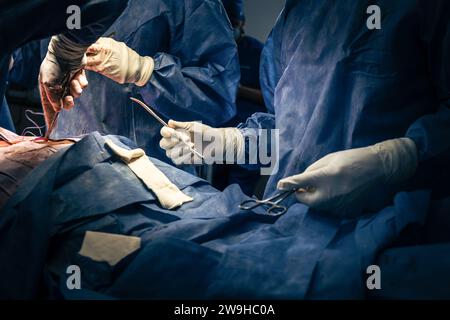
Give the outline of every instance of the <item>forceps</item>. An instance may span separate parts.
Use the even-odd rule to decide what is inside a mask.
[[[150,114],[160,123],[164,126],[169,127],[169,125],[162,119],[148,106],[143,102],[140,100],[133,97],[129,97],[132,101],[137,103],[142,107]],[[179,136],[180,141],[189,147],[191,152],[192,152],[202,159],[204,159],[203,155],[198,151],[194,148],[192,147],[180,137]]]
[[[280,203],[290,196],[295,193],[298,189],[294,189],[279,193],[272,197],[262,200],[253,199],[247,200],[243,202],[238,207],[243,210],[252,210],[258,207],[263,206],[269,206],[266,212],[267,215],[275,216],[279,216],[284,214],[287,210],[287,206],[280,205]]]
[[[285,206],[279,204],[293,194],[297,192],[314,192],[315,188],[311,186],[307,186],[309,187],[289,190],[279,193],[272,197],[263,200],[253,199],[247,200],[243,202],[238,207],[243,210],[252,210],[258,207],[263,206],[269,206],[266,212],[267,215],[274,216],[278,216],[283,215],[289,209]]]

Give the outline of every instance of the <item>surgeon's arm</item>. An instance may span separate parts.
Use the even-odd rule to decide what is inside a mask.
[[[423,116],[413,123],[407,132],[406,137],[383,141],[371,146],[335,152],[320,159],[308,167],[303,173],[282,179],[278,184],[278,188],[284,190],[297,189],[296,197],[299,202],[341,218],[355,217],[368,211],[377,211],[389,204],[392,199],[392,195],[413,178],[412,184],[425,182],[424,176],[430,175],[432,179],[438,179],[439,170],[429,164],[426,160],[442,160],[450,149],[450,20],[450,3],[446,1],[423,1],[422,6],[418,12],[422,17],[422,28],[420,36],[424,44],[424,50],[429,66],[429,75],[435,89],[437,105],[430,105],[430,114]]]
[[[220,3],[211,1],[197,1],[189,2],[167,1],[167,9],[144,23],[134,32],[134,36],[125,43],[106,38],[102,38],[89,48],[88,53],[87,69],[97,72],[119,83],[132,83],[137,85],[136,91],[142,95],[143,99],[165,117],[185,121],[197,120],[216,127],[231,119],[236,114],[235,101],[240,75],[237,49],[229,22]]]
[[[429,67],[429,71],[435,90],[438,103],[436,107],[436,112],[422,117],[412,124],[406,135],[415,142],[418,150],[419,160],[421,162],[435,158],[450,150],[450,18],[450,2],[446,1],[435,1],[431,2],[423,1],[420,13],[422,16],[422,40],[426,49]]]
[[[216,2],[205,1],[197,8],[187,8],[186,16],[183,27],[178,26],[180,34],[172,34],[172,54],[158,52],[154,57],[154,71],[147,85],[141,88],[140,92],[145,101],[167,117],[183,121],[197,120],[213,126],[218,126],[231,119],[236,114],[235,103],[240,75],[237,48],[233,38],[232,30],[225,15],[224,9]]]

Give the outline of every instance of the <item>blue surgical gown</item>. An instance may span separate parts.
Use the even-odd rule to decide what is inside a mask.
[[[23,46],[15,50],[13,54],[14,64],[9,73],[8,82],[11,84],[17,85],[25,89],[29,90],[34,88],[38,85],[37,81],[42,60],[46,53],[48,45],[45,47],[45,52],[41,55],[41,43],[42,41],[39,40],[30,42]]]
[[[9,58],[13,51],[17,48],[32,40],[43,38],[63,32],[73,41],[84,44],[89,44],[95,41],[97,37],[103,33],[121,13],[126,5],[127,0],[65,1],[60,1],[38,0],[30,2],[3,1],[0,13],[0,40],[1,44],[0,51],[0,99],[2,102],[0,105],[0,125],[12,128],[12,124],[10,120],[10,113],[7,105],[4,101],[4,97],[8,73]],[[66,22],[67,17],[66,10],[69,5],[78,5],[80,6],[84,27],[79,30],[67,31]]]
[[[120,85],[101,75],[92,72],[88,73],[89,85],[72,110],[62,112],[58,120],[58,126],[53,137],[60,138],[98,131],[104,134],[118,134],[130,138],[150,155],[172,164],[159,145],[161,125],[143,109],[128,98],[133,96],[142,99],[165,119],[173,119],[181,121],[202,121],[208,125],[219,126],[230,119],[235,115],[235,100],[239,77],[239,66],[237,50],[233,37],[232,30],[223,7],[218,0],[171,1],[155,0],[151,1],[133,0],[124,12],[105,34],[113,36],[116,40],[124,42],[142,56],[151,56],[155,61],[155,69],[148,83],[143,87],[132,85]]]
[[[407,188],[426,188],[436,189],[442,172],[439,168],[449,171],[444,159],[450,149],[450,1],[413,1],[409,0],[387,1],[376,1],[381,10],[381,29],[369,29],[366,23],[370,15],[365,12],[374,1],[337,1],[307,0],[302,1],[288,1],[265,46],[262,56],[261,85],[269,113],[256,113],[239,127],[247,138],[253,135],[251,128],[279,129],[279,170],[271,176],[266,191],[266,195],[273,194],[280,179],[303,172],[307,167],[327,154],[342,150],[368,146],[384,140],[407,136],[416,142],[420,157],[420,165],[416,175]],[[448,183],[443,183],[445,190],[449,195]]]

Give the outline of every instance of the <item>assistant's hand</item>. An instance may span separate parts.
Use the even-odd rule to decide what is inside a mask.
[[[416,170],[418,159],[415,143],[410,138],[401,138],[383,142],[369,147],[343,151],[330,154],[319,160],[309,167],[303,173],[280,180],[277,187],[282,190],[287,190],[303,188],[295,194],[298,201],[311,207],[328,212],[338,217],[353,217],[359,215],[362,210],[377,210],[383,207],[397,186],[412,176]]]
[[[215,128],[196,122],[180,122],[169,120],[169,127],[163,127],[160,132],[162,136],[160,143],[160,147],[166,151],[166,155],[177,165],[186,164],[191,164],[234,163],[244,154],[244,138],[238,129],[234,128]],[[204,159],[202,159],[190,151],[190,147],[193,147],[203,155]]]
[[[116,41],[111,38],[106,38],[102,37],[95,43],[88,48],[87,53],[87,62],[86,69],[97,72],[121,84],[128,83],[133,83],[139,86],[143,86],[149,81],[154,69],[154,60],[150,57],[143,57],[127,46],[125,43]]]

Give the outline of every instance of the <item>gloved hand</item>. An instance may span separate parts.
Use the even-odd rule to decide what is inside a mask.
[[[128,83],[132,83],[142,87],[149,81],[154,69],[154,60],[150,57],[142,57],[133,50],[128,47],[125,43],[116,41],[111,38],[106,38],[102,37],[97,40],[97,42],[90,46],[87,51],[87,56],[88,54],[86,69],[97,72],[121,84]]]
[[[235,128],[215,128],[196,122],[180,122],[169,120],[169,127],[163,127],[160,132],[162,136],[160,143],[160,147],[166,151],[166,155],[177,165],[186,164],[190,164],[235,163],[244,156],[245,145],[243,136],[239,130]],[[189,147],[193,147],[203,155],[204,159],[202,159],[190,151]]]
[[[295,193],[298,201],[312,207],[332,214],[337,217],[346,218],[354,217],[360,214],[362,210],[378,210],[385,206],[395,190],[400,184],[411,177],[415,172],[418,161],[417,150],[414,141],[408,138],[400,138],[379,143],[368,147],[343,151],[330,154],[319,160],[306,169],[303,173],[280,180],[277,187],[282,190],[303,189]]]
[[[83,46],[73,42],[63,35],[53,36],[49,44],[47,53],[40,67],[39,80],[39,86],[42,104],[47,125],[48,126],[55,112],[59,112],[62,107],[69,109],[74,106],[74,98],[79,97],[83,89],[87,86],[88,82],[82,69],[85,62],[85,52],[88,46]],[[68,78],[66,83],[63,82]],[[65,93],[66,86],[68,87]]]

